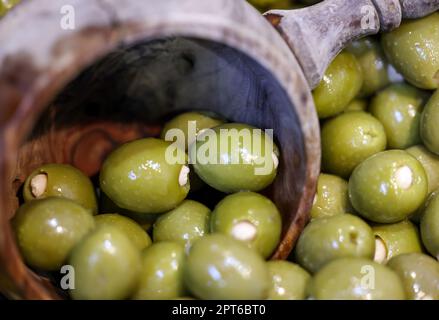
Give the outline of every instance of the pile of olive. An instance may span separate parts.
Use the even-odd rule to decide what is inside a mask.
[[[220,135],[223,131],[236,133],[256,129],[245,124],[227,123],[210,115],[191,112],[182,114],[165,124],[161,138],[146,138],[122,145],[108,156],[101,169],[98,190],[84,174],[68,165],[50,164],[36,169],[25,182],[23,194],[25,202],[18,210],[13,222],[19,246],[25,261],[36,270],[57,271],[67,263],[75,269],[75,286],[69,293],[73,299],[177,299],[184,297],[213,299],[439,299],[439,138],[439,93],[434,93],[439,84],[439,12],[422,19],[404,22],[400,28],[379,38],[371,37],[354,42],[332,62],[320,84],[313,93],[318,114],[321,120],[322,150],[322,169],[311,213],[311,220],[301,234],[289,261],[267,261],[279,243],[281,232],[281,215],[272,201],[259,193],[273,182],[277,174],[280,152],[269,135],[261,130],[249,140],[242,139],[233,147],[222,149],[230,137]],[[218,192],[224,197],[210,208],[191,197],[194,191]],[[269,159],[269,170],[262,175],[255,170],[262,161]],[[184,133],[186,139],[167,142],[175,133],[175,128]],[[190,136],[188,124],[196,121],[195,135]],[[257,139],[264,148],[254,151],[252,139]],[[210,161],[197,161],[201,149]],[[212,140],[217,148],[206,153]]]
[[[309,296],[316,299],[439,299],[439,188],[439,94],[434,92],[439,85],[439,12],[425,18],[404,22],[401,27],[380,37],[371,37],[356,41],[338,55],[327,70],[323,80],[313,93],[318,114],[321,121],[322,155],[322,170],[311,214],[312,219],[299,238],[294,257],[299,264],[314,275],[308,287]]]
[[[77,169],[66,164],[46,164],[34,170],[25,181],[23,188],[24,204],[19,208],[13,221],[19,247],[26,263],[37,271],[56,272],[66,265],[70,265],[74,271],[74,284],[69,291],[73,299],[174,299],[189,296],[205,299],[259,299],[281,297],[304,298],[307,272],[293,263],[268,263],[264,260],[270,257],[279,243],[281,234],[281,214],[271,200],[258,193],[270,186],[276,177],[280,153],[271,136],[264,131],[244,124],[228,123],[206,114],[187,112],[179,115],[165,124],[161,137],[141,139],[124,144],[110,154],[101,167],[97,192],[90,179]],[[191,199],[191,183],[195,191],[209,187],[224,196],[211,211],[206,205]],[[279,293],[274,281],[278,274],[301,281],[301,285]]]

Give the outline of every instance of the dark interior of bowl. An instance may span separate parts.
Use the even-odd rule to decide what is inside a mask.
[[[298,119],[290,100],[284,90],[270,73],[258,63],[235,49],[219,44],[202,40],[185,38],[168,38],[139,44],[114,51],[84,71],[64,89],[40,117],[20,152],[16,175],[15,188],[19,187],[29,173],[39,165],[51,162],[69,163],[79,168],[92,177],[97,175],[102,162],[110,151],[122,143],[141,137],[158,136],[163,123],[173,116],[186,111],[196,111],[211,112],[232,122],[242,122],[264,129],[272,129],[277,143],[281,150],[279,173],[275,182],[266,192],[278,206],[284,217],[284,229],[288,228],[295,214],[305,181],[305,159],[303,139]],[[217,201],[215,193],[210,190],[198,197],[211,200],[211,206]]]

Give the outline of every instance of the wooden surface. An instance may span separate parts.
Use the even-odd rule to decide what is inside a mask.
[[[59,27],[60,8],[65,4],[64,0],[26,0],[0,22],[0,165],[0,286],[11,298],[57,298],[57,294],[45,277],[38,277],[26,267],[20,258],[9,222],[18,204],[16,192],[31,169],[45,162],[66,162],[75,164],[90,175],[96,173],[102,160],[111,149],[124,141],[140,136],[156,135],[159,120],[177,111],[195,107],[202,109],[203,99],[209,99],[209,94],[216,96],[204,109],[210,109],[235,121],[244,121],[265,128],[274,128],[282,153],[279,176],[272,189],[267,191],[279,207],[284,217],[283,239],[273,258],[286,258],[308,219],[320,168],[320,149],[319,126],[308,85],[292,53],[279,35],[261,15],[244,1],[228,0],[142,0],[70,0],[77,17],[75,30],[64,30]],[[170,36],[181,36],[210,40],[206,42],[194,41],[199,47],[191,58],[184,49],[177,57],[183,74],[193,66],[195,77],[164,78],[174,91],[157,90],[149,104],[145,105],[144,93],[139,86],[130,87],[130,99],[121,99],[129,80],[142,75],[142,68],[128,68],[135,63],[120,47]],[[208,72],[211,61],[230,66],[230,72]],[[148,65],[157,77],[147,82],[151,88],[163,87],[153,80],[158,78],[160,69]],[[168,65],[167,59],[177,48],[156,55],[157,59],[164,57],[162,66]],[[145,57],[141,44],[132,51],[140,58]],[[168,95],[177,97],[176,103],[169,103]],[[87,69],[76,81],[72,82],[79,73]],[[120,75],[116,70],[127,70]],[[100,63],[93,64],[106,55]],[[112,119],[111,114],[121,115]],[[226,45],[215,46],[213,42]],[[207,52],[212,57],[206,60]]]
[[[311,88],[315,88],[320,82],[327,68],[334,58],[349,42],[362,37],[392,30],[400,25],[402,18],[417,18],[425,16],[439,9],[439,0],[327,0],[313,6],[295,10],[271,10],[264,14],[268,20],[276,27],[295,54],[301,66]]]

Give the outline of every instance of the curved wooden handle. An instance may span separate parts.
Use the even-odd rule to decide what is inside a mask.
[[[420,18],[425,16],[438,10],[439,10],[439,0],[399,0],[402,8],[403,18],[408,19]]]
[[[328,66],[334,58],[346,45],[352,41],[365,36],[393,30],[401,24],[402,18],[418,18],[429,14],[439,9],[439,0],[327,0],[313,6],[296,10],[273,10],[266,12],[265,16],[281,34],[292,50],[299,62],[311,88],[315,88],[320,82]]]

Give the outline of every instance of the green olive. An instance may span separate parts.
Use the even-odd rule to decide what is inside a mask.
[[[136,292],[133,299],[144,300],[156,300],[173,299],[181,296],[185,294],[184,287],[183,270],[185,259],[185,253],[184,248],[181,244],[173,242],[162,242],[154,244],[142,252],[142,269],[140,277],[140,281]]]
[[[97,213],[97,200],[93,185],[89,178],[79,170],[69,165],[61,164],[48,164],[40,167],[35,170],[29,175],[24,184],[23,191],[23,196],[26,201],[51,197],[62,197],[70,199],[78,203],[95,214]]]
[[[439,260],[439,192],[433,194],[433,197],[429,201],[423,214],[421,220],[420,228],[421,230],[421,235],[423,243],[428,252]]]
[[[82,300],[108,300],[125,299],[131,296],[134,292],[138,283],[141,269],[141,259],[139,250],[127,236],[117,228],[106,226],[101,226],[91,233],[73,249],[69,262],[75,271],[75,288],[69,291],[73,299]]]
[[[193,112],[189,112],[178,115],[174,118],[165,124],[161,134],[161,139],[168,141],[175,141],[180,148],[187,151],[189,146],[196,140],[196,135],[201,131],[208,128],[212,128],[220,125],[224,123],[224,122],[216,118],[211,117],[204,114]],[[180,137],[182,133],[184,139],[176,139],[176,137]],[[168,139],[165,138],[168,134]]]
[[[331,262],[321,269],[314,277],[311,282],[309,289],[311,298],[319,300],[404,300],[406,296],[402,282],[397,273],[385,266],[363,258],[343,258]]]
[[[438,87],[437,73],[439,70],[439,57],[437,53],[439,52],[439,13],[434,13],[429,16],[422,19],[414,20],[407,20],[398,28],[393,31],[382,36],[382,45],[390,61],[405,78],[410,83],[422,89],[434,89]]]
[[[322,119],[330,117],[342,112],[343,112],[348,105],[358,94],[363,84],[363,76],[360,64],[356,60],[355,56],[346,51],[339,54],[330,65],[326,71],[322,81],[316,89],[314,90],[313,95],[318,115]]]
[[[96,226],[111,226],[117,228],[125,234],[133,243],[140,251],[147,247],[151,245],[152,241],[148,234],[142,228],[142,227],[133,220],[127,217],[117,214],[103,214],[95,216],[95,220]]]
[[[439,156],[439,126],[437,125],[439,122],[439,90],[437,90],[430,99],[427,103],[424,109],[421,119],[421,127],[420,132],[422,140],[424,144],[429,150]]]
[[[290,262],[277,260],[279,261],[270,261],[267,263],[271,279],[271,287],[268,296],[268,300],[302,300],[306,298],[306,292],[307,286],[311,278],[310,274],[298,265]]]
[[[417,227],[407,220],[404,220],[400,222],[392,224],[388,224],[376,225],[372,227],[375,237],[376,244],[375,247],[375,256],[374,260],[379,263],[384,263],[396,256],[401,254],[422,252],[422,246],[419,233]]]
[[[89,211],[75,202],[66,198],[52,197],[25,203],[19,208],[14,218],[13,223],[16,234],[18,245],[25,261],[31,266],[40,269],[51,271],[58,270],[66,261],[73,247],[88,233],[95,227],[93,218]]]
[[[368,113],[362,112],[348,112],[340,115],[328,121],[323,125],[321,134],[322,144],[322,164],[324,171],[330,173],[346,178],[348,178],[354,168],[367,158],[372,155],[385,150],[387,142],[384,127],[378,120]]]
[[[403,220],[416,211],[423,203],[427,197],[428,187],[427,177],[424,169],[418,160],[406,152],[401,150],[391,150],[376,154],[361,163],[353,172],[349,182],[349,193],[351,202],[355,210],[363,217],[374,222],[381,223],[394,223]]]
[[[317,192],[315,196],[313,206],[311,212],[311,218],[315,219],[318,218],[332,216],[349,212],[352,212],[351,206],[349,201],[348,188],[348,183],[343,179],[334,175],[324,174],[320,174],[318,181]]]
[[[212,129],[207,129],[197,137],[197,142],[192,144],[189,150],[190,161],[194,163],[194,168],[199,177],[210,186],[220,191],[227,193],[232,193],[245,190],[250,191],[259,191],[269,186],[274,180],[276,176],[279,160],[278,150],[271,137],[265,131],[243,124],[232,123],[219,126]]]
[[[409,254],[405,254],[392,258],[387,265],[399,275],[403,282],[407,296],[412,300],[439,300],[439,263],[427,255],[419,253],[413,253]]]
[[[170,144],[162,140],[151,138],[147,138],[125,144],[111,153],[103,164],[100,175],[100,185],[102,190],[117,206],[132,211],[146,214],[151,213],[163,213],[176,207],[185,199],[190,189],[188,175],[190,170],[186,163],[186,155],[182,151],[172,155]]]
[[[376,95],[371,102],[370,111],[383,125],[385,129],[387,138],[388,148],[400,149],[404,149],[417,144],[421,142],[420,133],[420,121],[423,108],[428,97],[426,93],[416,88],[404,83],[398,83],[390,86]]]
[[[138,223],[145,231],[149,230],[160,215],[156,214],[140,213],[121,208],[114,203],[105,193],[101,192],[100,197],[100,206],[99,204],[100,213],[103,214],[110,212],[115,212],[124,216],[126,216],[131,219]]]
[[[350,53],[354,54],[362,69],[364,77],[363,85],[359,95],[363,97],[368,96],[386,87],[390,82],[388,71],[388,62],[384,52],[376,39],[372,37],[367,37],[353,42],[347,49]]]
[[[186,250],[190,248],[194,242],[203,237],[209,233],[210,209],[198,202],[191,200],[185,200],[176,208],[158,218],[153,227],[153,238],[155,242],[164,241],[173,241],[178,242],[185,246]]]
[[[185,269],[185,283],[187,287],[196,297],[207,300],[258,300],[267,298],[270,282],[268,267],[266,263],[258,253],[250,249],[239,241],[225,235],[219,234],[210,234],[194,243],[187,258],[187,263]]]
[[[405,150],[410,154],[416,158],[422,165],[427,175],[428,183],[428,192],[429,194],[438,189],[439,189],[439,156],[432,153],[423,146],[421,145],[417,145]]]
[[[211,228],[212,232],[216,232],[223,233],[243,242],[247,245],[261,254],[264,258],[268,258],[273,252],[277,246],[280,240],[282,228],[282,221],[280,213],[274,203],[269,199],[259,194],[251,192],[240,192],[226,197],[216,206],[212,213],[211,222]]]
[[[346,257],[359,257],[372,259],[374,255],[375,245],[372,229],[363,221],[359,217],[348,214],[343,214],[330,217],[317,219],[312,221],[306,226],[298,240],[295,253],[298,263],[310,272],[315,273],[330,261]]]
[[[362,111],[366,112],[368,108],[368,101],[363,99],[356,99],[349,103],[348,105],[345,109],[344,112],[357,111]]]

